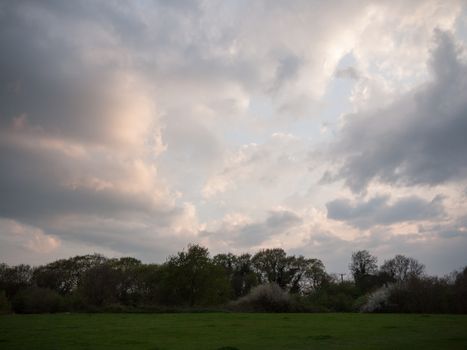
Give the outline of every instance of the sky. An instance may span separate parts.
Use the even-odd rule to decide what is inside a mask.
[[[147,262],[162,262],[191,243],[208,247],[211,253],[252,253],[264,248],[281,247],[289,253],[322,259],[329,273],[347,273],[351,252],[367,248],[381,263],[399,253],[413,257],[425,264],[429,273],[443,275],[467,264],[467,3],[455,0],[327,1],[214,1],[91,1],[0,1],[0,260],[9,264],[41,264],[79,254],[101,253],[109,257],[132,256]]]

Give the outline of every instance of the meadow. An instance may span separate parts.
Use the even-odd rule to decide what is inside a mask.
[[[326,314],[260,314],[238,313],[187,313],[185,314],[72,314],[4,315],[0,316],[0,349],[134,349],[157,350],[168,349],[233,350],[286,349],[290,350],[317,349],[467,349],[467,315],[383,314],[360,314],[354,313]]]

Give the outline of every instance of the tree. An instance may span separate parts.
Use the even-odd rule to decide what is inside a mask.
[[[119,281],[116,287],[118,300],[121,304],[128,305],[136,304],[140,300],[143,298],[141,284],[141,270],[142,264],[140,260],[130,257],[123,257],[119,259],[111,259],[108,263],[112,268],[118,272]]]
[[[134,271],[136,278],[136,284],[137,294],[132,297],[140,303],[148,305],[153,304],[161,304],[163,299],[165,265],[149,264],[143,264]]]
[[[251,256],[250,254],[243,254],[238,256],[236,260],[236,269],[233,275],[232,282],[235,297],[243,296],[249,293],[252,288],[256,286],[260,283],[258,276],[255,272],[253,266]]]
[[[357,280],[363,276],[372,274],[376,273],[377,269],[377,257],[373,256],[366,250],[362,250],[352,253],[351,262],[349,265],[349,268],[355,280]]]
[[[66,259],[61,259],[35,269],[32,278],[35,284],[40,287],[54,290],[62,295],[69,295],[76,290],[83,275],[90,269],[101,264],[105,263],[108,259],[101,255],[97,254],[78,256]]]
[[[329,278],[325,270],[324,265],[320,259],[308,259],[301,256],[297,257],[291,256],[290,261],[292,276],[289,289],[290,293],[308,293],[322,286]]]
[[[25,265],[9,266],[2,263],[0,266],[0,290],[4,290],[6,295],[10,300],[14,296],[21,290],[31,286],[31,282],[33,270],[29,265]]]
[[[96,265],[85,272],[80,281],[78,289],[79,294],[87,305],[98,306],[102,306],[117,303],[118,299],[118,287],[121,280],[121,276],[120,271],[112,267],[110,263],[106,263],[104,264]]]
[[[456,312],[467,313],[467,266],[460,272],[455,273],[454,292],[455,297],[454,304],[457,304],[457,308]]]
[[[224,302],[229,297],[229,286],[227,277],[223,268],[213,263],[209,256],[208,249],[197,245],[190,245],[187,252],[179,252],[177,255],[170,258],[164,267],[164,285],[165,291],[164,296],[166,301],[172,304],[187,305],[191,306],[200,305],[214,305]]]
[[[287,256],[284,250],[279,248],[262,250],[253,256],[252,261],[254,267],[260,279],[261,283],[277,283],[282,289],[290,291],[292,293],[303,293],[308,292],[322,284],[327,277],[323,263],[318,259],[307,259],[302,256],[297,257],[293,256]]]
[[[261,250],[253,256],[252,263],[259,276],[261,283],[277,283],[283,290],[291,282],[291,272],[289,268],[290,259],[288,259],[284,250],[280,248],[276,248],[274,249],[267,249]]]
[[[401,255],[397,255],[393,258],[385,261],[381,267],[381,271],[389,276],[393,280],[397,282],[402,282],[406,281],[411,278],[417,278],[423,275],[425,266],[417,261],[416,259],[408,257]]]
[[[367,250],[360,250],[352,253],[351,261],[349,265],[349,268],[352,274],[356,284],[359,288],[365,291],[369,290],[375,285],[376,281],[375,274],[377,271],[377,258],[369,253]]]
[[[11,310],[11,306],[10,302],[7,297],[5,291],[1,290],[0,291],[0,315],[5,313],[9,313]]]
[[[250,254],[243,254],[239,256],[235,256],[234,254],[229,253],[227,254],[219,254],[213,257],[213,262],[214,264],[223,268],[228,279],[229,279],[232,292],[235,299],[245,295],[255,286],[259,283],[257,274],[253,271],[253,267]]]

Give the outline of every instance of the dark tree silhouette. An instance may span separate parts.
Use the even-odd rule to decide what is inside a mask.
[[[367,291],[375,287],[378,283],[375,275],[377,271],[377,258],[369,253],[367,250],[361,250],[356,252],[352,253],[351,261],[349,265],[349,268],[356,284],[362,291]]]
[[[425,266],[419,262],[415,259],[410,257],[406,257],[402,255],[397,255],[393,258],[385,261],[381,267],[381,271],[389,276],[393,281],[402,282],[407,280],[411,278],[417,278],[421,276],[424,272]]]

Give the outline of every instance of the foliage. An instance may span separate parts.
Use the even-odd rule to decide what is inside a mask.
[[[118,270],[113,268],[110,264],[103,264],[92,267],[84,274],[80,282],[78,292],[82,297],[85,303],[92,306],[101,306],[118,302],[119,285],[121,282],[121,276]]]
[[[386,285],[370,293],[365,298],[365,303],[359,308],[361,312],[383,312],[388,310],[388,306],[391,293],[394,288],[394,285]]]
[[[385,286],[368,295],[366,303],[361,310],[365,312],[388,312],[411,313],[458,313],[465,312],[462,308],[465,299],[462,298],[466,295],[458,295],[456,285],[452,283],[446,278],[429,277],[413,278],[408,279],[408,280]]]
[[[397,255],[393,258],[385,261],[381,268],[381,272],[386,273],[389,278],[395,282],[403,282],[409,279],[414,278],[418,278],[422,276],[424,272],[425,266],[417,261],[416,259],[408,257],[401,255]]]
[[[0,264],[0,290],[5,291],[6,295],[9,299],[13,298],[19,291],[25,289],[31,285],[32,272],[32,268],[28,265],[19,265],[10,267],[5,264]]]
[[[313,306],[321,311],[344,312],[348,312],[353,311],[355,302],[359,296],[359,291],[355,284],[349,281],[341,282],[330,280],[320,288],[311,293],[308,297],[309,301]]]
[[[264,249],[255,254],[252,259],[252,263],[259,276],[261,283],[274,283],[284,289],[290,282],[292,277],[292,273],[290,265],[290,259],[287,258],[286,253],[283,249],[277,248],[275,249]]]
[[[34,271],[32,278],[35,284],[40,287],[49,288],[54,290],[62,295],[68,295],[75,292],[82,277],[86,272],[94,267],[104,263],[108,259],[98,254],[93,254],[91,255],[77,256],[67,259],[62,259],[37,268]]]
[[[214,264],[223,268],[226,275],[230,283],[232,293],[234,299],[246,295],[252,288],[260,283],[258,275],[255,273],[250,254],[244,254],[237,256],[230,253],[226,254],[219,254],[213,257],[213,262]]]
[[[277,283],[269,283],[257,286],[251,290],[249,294],[232,303],[231,306],[233,310],[239,311],[262,312],[288,312],[293,311],[292,304],[290,297]]]
[[[31,287],[20,291],[14,296],[12,303],[13,310],[17,313],[52,313],[64,311],[66,310],[65,299],[56,292],[50,289],[37,287]]]
[[[411,279],[404,283],[398,285],[398,288],[394,288],[390,293],[389,302],[392,308],[387,311],[399,312],[410,312],[414,313],[418,312],[429,313],[447,313],[456,312],[457,301],[452,292],[452,287],[447,280],[434,277],[426,277],[418,279]]]
[[[374,285],[375,280],[374,277],[377,271],[377,258],[369,253],[367,250],[362,250],[352,253],[351,260],[349,267],[356,284],[364,291],[371,289]]]
[[[302,256],[297,257],[293,256],[287,256],[283,249],[275,248],[277,249],[264,249],[255,254],[252,259],[252,264],[256,272],[261,283],[276,283],[283,289],[295,293],[304,294],[318,287],[325,282],[327,275],[324,268],[324,264],[318,259],[307,259]]]
[[[100,312],[172,312],[218,310],[226,307],[241,310],[259,311],[336,312],[364,311],[369,312],[392,312],[467,313],[467,268],[444,278],[430,277],[424,273],[424,265],[412,258],[398,255],[384,262],[378,270],[376,263],[378,259],[365,250],[353,252],[349,267],[355,279],[345,281],[328,274],[321,260],[302,256],[289,255],[282,249],[264,249],[254,254],[219,254],[211,258],[208,249],[198,245],[189,245],[187,249],[172,256],[163,264],[145,264],[133,257],[107,258],[98,254],[84,255],[59,260],[34,268],[27,265],[10,266],[0,263],[0,307],[0,311],[9,309],[10,304],[14,312],[56,312],[62,310]]]
[[[3,314],[11,312],[11,305],[6,295],[5,291],[1,290],[0,291],[0,314]]]
[[[171,257],[164,267],[163,282],[163,300],[169,304],[173,304],[193,306],[198,305],[214,305],[223,303],[228,299],[230,291],[228,281],[224,272],[223,268],[213,263],[209,257],[209,253],[207,249],[198,245],[190,245],[187,252],[180,252],[175,256]]]
[[[463,313],[467,313],[467,266],[460,272],[455,272],[455,278],[454,291],[455,299],[459,302],[456,305],[456,312]]]

